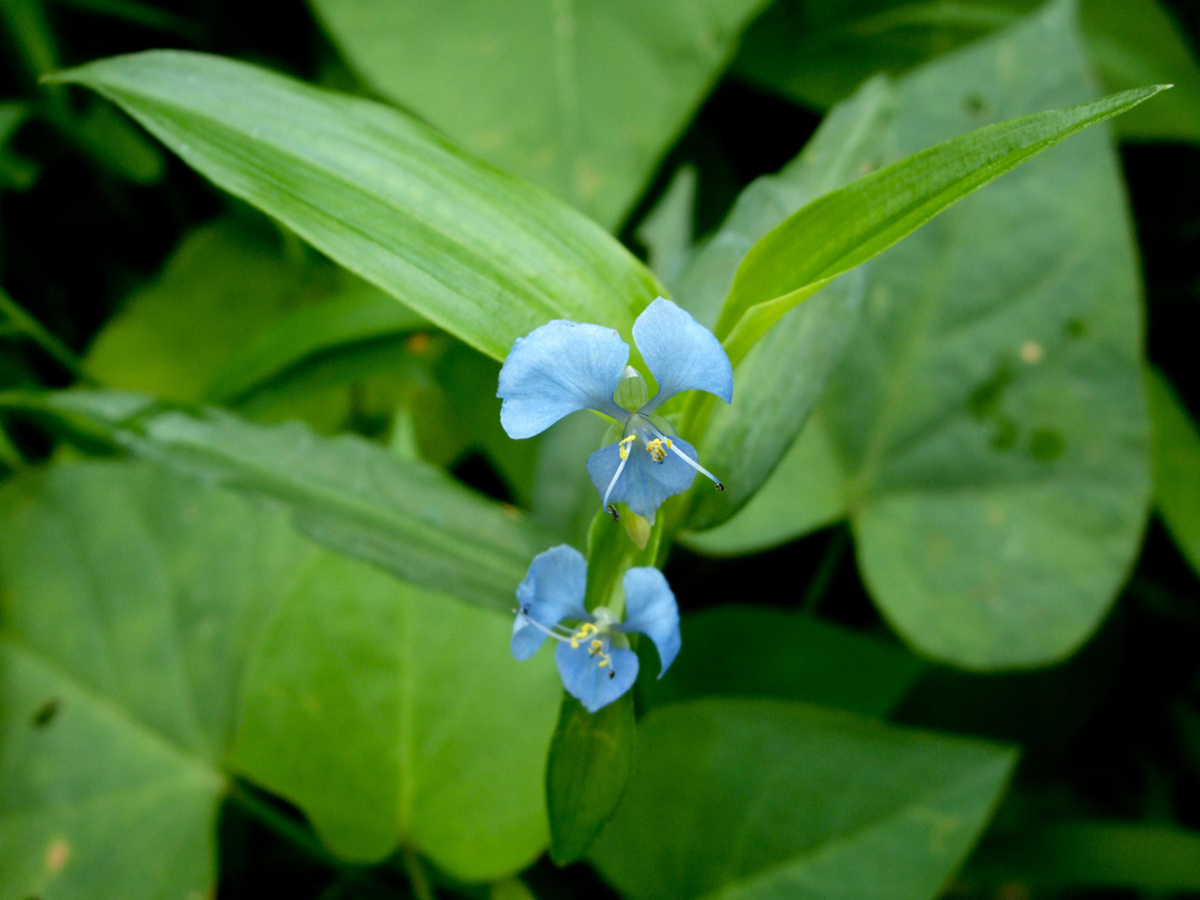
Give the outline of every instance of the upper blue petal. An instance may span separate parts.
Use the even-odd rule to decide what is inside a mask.
[[[591,408],[617,418],[626,418],[628,414],[613,402],[612,396],[629,358],[630,348],[614,330],[591,324],[579,324],[566,320],[555,320],[516,340],[500,372],[497,396],[503,399],[500,416],[502,425],[509,436],[515,439],[532,437],[570,413],[582,409]]]
[[[530,623],[529,618],[548,628],[565,618],[592,620],[584,606],[586,586],[587,564],[581,553],[567,545],[558,545],[536,556],[531,564],[527,575],[516,590],[519,608],[511,640],[512,654],[519,660],[528,659],[544,642],[546,634]]]
[[[717,338],[688,313],[671,301],[660,297],[648,306],[637,319],[633,327],[633,337],[644,360],[658,383],[659,391],[640,412],[650,414],[672,396],[682,391],[696,389],[714,394],[731,403],[733,390],[733,371],[728,357]]]
[[[693,481],[697,471],[670,452],[662,462],[654,462],[640,439],[631,445],[629,458],[619,480],[609,496],[609,503],[624,502],[635,513],[644,517],[653,525],[657,508],[669,497],[687,490]],[[588,472],[602,499],[620,463],[619,444],[612,444],[592,453],[587,462]],[[695,460],[697,454],[691,444],[679,438],[672,438],[674,445]]]
[[[608,666],[600,667],[598,657],[589,653],[587,642],[581,642],[578,648],[572,648],[570,643],[560,643],[556,651],[556,662],[566,690],[578,699],[589,712],[594,713],[623,695],[636,681],[638,670],[638,657],[632,650],[623,648],[612,648],[608,651],[610,659]]]
[[[617,627],[626,632],[637,632],[645,635],[653,641],[660,657],[661,666],[660,679],[678,655],[681,646],[680,619],[676,600],[663,573],[653,567],[636,567],[628,570],[624,578],[627,614],[625,622]]]

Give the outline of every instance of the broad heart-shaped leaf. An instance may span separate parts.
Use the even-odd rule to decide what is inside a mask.
[[[863,294],[862,273],[852,271],[788,313],[736,366],[733,405],[714,404],[697,446],[705,465],[720,476],[727,488],[723,493],[695,486],[687,525],[694,529],[709,528],[728,518],[757,491],[800,431],[857,322]],[[882,134],[893,102],[891,89],[882,78],[866,84],[857,96],[833,110],[801,154],[776,175],[758,179],[741,194],[730,215],[676,280],[681,302],[706,325],[712,323],[745,255],[762,236],[810,201],[878,165],[882,155]]]
[[[738,602],[682,616],[681,633],[687,652],[681,654],[663,680],[641,678],[637,686],[640,709],[706,696],[739,696],[794,700],[880,717],[888,715],[927,668],[926,663],[904,648],[800,613]],[[638,647],[643,666],[653,671],[652,653],[643,643]]]
[[[611,229],[618,226],[649,180],[661,158],[684,127],[733,54],[740,31],[764,4],[763,0],[603,0],[506,0],[473,0],[457,3],[452,10],[420,0],[312,0],[312,5],[353,68],[377,90],[431,122],[472,153],[556,193]]]
[[[1158,511],[1177,546],[1196,571],[1200,573],[1200,435],[1194,422],[1162,372],[1150,369],[1147,378],[1150,411],[1153,424],[1153,461],[1155,485],[1155,500]]]
[[[872,596],[903,637],[928,655],[980,669],[1040,665],[1067,656],[1089,635],[1106,611],[1138,547],[1149,495],[1149,432],[1140,378],[1141,313],[1136,263],[1118,168],[1107,136],[1099,130],[1078,137],[950,211],[873,263],[864,318],[814,417],[792,450],[806,465],[781,464],[779,477],[725,527],[771,544],[848,511],[854,526],[858,559]],[[919,70],[903,80],[890,142],[902,153],[972,126],[983,115],[1000,118],[1041,106],[1078,100],[1089,92],[1087,69],[1068,7],[1059,5],[1009,31]],[[818,485],[811,473],[833,471],[828,484]]]
[[[375,563],[416,583],[507,614],[513,607],[515,590],[534,555],[553,542],[516,509],[487,499],[453,482],[445,473],[417,460],[402,460],[380,446],[351,435],[324,439],[299,422],[261,427],[215,408],[194,412],[165,406],[143,395],[99,391],[26,396],[18,402],[25,411],[58,419],[59,427],[88,433],[197,477],[283,502],[292,512],[296,526],[319,543]]]
[[[1084,128],[1125,112],[1164,89],[1162,85],[1123,92],[1103,99],[999,121],[928,147],[817,199],[776,227],[753,247],[742,262],[714,329],[735,364],[786,312],[834,278],[878,254],[978,188]],[[1057,16],[1067,15],[1067,9],[1059,5]]]
[[[738,76],[820,110],[850,95],[862,81],[879,71],[897,75],[996,30],[1037,9],[1043,0],[973,0],[969,3],[929,3],[922,0],[869,0],[865,3],[843,4],[785,0],[776,4],[748,29],[732,68]],[[1090,56],[1111,92],[1152,83],[1173,83],[1177,88],[1170,94],[1115,121],[1115,128],[1122,138],[1138,140],[1200,140],[1200,69],[1185,37],[1158,0],[1082,0],[1082,20]]]
[[[964,858],[988,818],[1014,762],[1015,753],[1003,747],[895,728],[849,714],[778,701],[709,699],[655,709],[639,723],[638,747],[630,789],[590,855],[604,876],[629,900],[758,900],[793,896],[814,900],[932,900]]]
[[[0,498],[0,896],[127,898],[209,896],[215,877],[215,816],[227,782],[223,767],[234,729],[239,685],[252,641],[312,553],[280,514],[267,514],[230,493],[204,488],[143,463],[92,463],[64,465],[8,482]]]
[[[550,652],[518,664],[509,651],[512,617],[481,610],[411,587],[368,565],[324,553],[286,597],[264,638],[247,675],[233,766],[252,779],[295,802],[307,814],[326,845],[352,861],[377,861],[402,844],[415,848],[460,880],[483,881],[511,875],[528,864],[546,847],[547,829],[543,783],[546,750],[553,730],[562,688]]]
[[[463,155],[414,119],[379,103],[340,95],[231,59],[189,52],[153,51],[104,60],[57,75],[57,81],[86,85],[114,101],[192,166],[221,187],[275,217],[327,255],[486,354],[503,360],[516,338],[555,318],[601,323],[629,334],[634,315],[661,291],[646,268],[597,225],[549,195]]]

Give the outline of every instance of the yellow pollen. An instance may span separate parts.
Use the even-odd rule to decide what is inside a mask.
[[[589,651],[592,655],[599,653],[603,648],[603,642],[598,639],[593,639],[590,644]]]
[[[635,435],[631,435],[621,440],[618,445],[620,458],[624,460],[628,458],[629,449],[629,445],[633,443],[635,439]]]
[[[597,627],[591,623],[584,623],[580,628],[580,630],[571,637],[570,642],[572,649],[578,649],[580,641],[586,639],[589,635],[598,633]]]
[[[667,452],[673,445],[671,440],[655,439],[647,443],[646,448],[655,462],[661,462],[667,457]]]

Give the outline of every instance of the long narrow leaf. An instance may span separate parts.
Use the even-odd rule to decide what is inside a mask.
[[[514,591],[534,555],[551,543],[519,510],[491,501],[457,484],[432,466],[398,459],[380,447],[355,436],[323,438],[298,422],[263,427],[214,408],[196,412],[163,405],[143,395],[106,391],[0,395],[0,408],[44,417],[77,439],[112,444],[207,480],[282,502],[292,512],[296,526],[315,540],[333,548],[373,562],[413,582],[489,608],[507,611],[513,606]]]
[[[634,315],[660,291],[650,272],[599,226],[542,191],[468,157],[401,112],[378,103],[326,91],[244,63],[192,52],[153,51],[103,60],[53,76],[56,82],[86,85],[115,102],[191,165],[219,186],[272,215],[329,256],[487,354],[502,360],[515,339],[555,317],[601,323],[628,334]]]
[[[880,253],[966,195],[1082,129],[1129,110],[1168,87],[1161,85],[1127,91],[1064,109],[1043,112],[988,126],[939,144],[868,175],[809,204],[770,232],[749,252],[738,271],[715,330],[735,364],[783,314],[837,276]]]

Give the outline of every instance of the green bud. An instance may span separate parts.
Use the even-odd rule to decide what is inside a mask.
[[[648,387],[641,373],[633,367],[626,365],[613,397],[615,403],[629,412],[635,412],[650,402]]]

